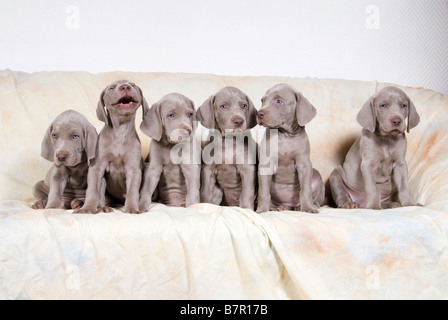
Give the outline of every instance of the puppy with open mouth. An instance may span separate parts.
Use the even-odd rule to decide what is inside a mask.
[[[98,148],[98,154],[94,165],[89,169],[88,178],[88,186],[85,203],[83,207],[75,211],[75,213],[86,213],[109,212],[113,210],[105,205],[105,194],[106,190],[120,205],[124,204],[126,213],[140,213],[139,206],[139,190],[142,178],[143,162],[141,151],[141,144],[135,128],[135,119],[138,108],[142,107],[144,116],[148,107],[141,89],[132,82],[125,80],[119,80],[108,85],[101,93],[97,108],[97,118],[105,123],[99,135]]]

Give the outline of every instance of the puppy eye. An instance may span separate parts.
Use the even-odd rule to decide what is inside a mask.
[[[174,114],[170,114],[166,117],[170,118],[174,118],[176,116]]]
[[[407,108],[407,104],[402,104],[401,108],[402,107],[403,108]]]
[[[77,139],[79,138],[79,135],[75,134],[74,135],[73,133],[72,138],[76,140]]]
[[[111,86],[110,85],[109,90],[114,90],[116,86]]]
[[[57,138],[57,134],[53,133],[52,136],[52,138],[56,139]]]
[[[282,105],[285,103],[281,100],[279,99],[278,98],[276,102],[278,103],[276,104]]]
[[[388,106],[386,104],[382,104],[381,106],[380,104],[380,108],[385,108]]]
[[[190,112],[188,115],[188,117],[193,117],[193,113]]]
[[[224,110],[225,109],[227,109],[227,105],[225,104],[221,105],[220,108]]]
[[[244,109],[248,108],[247,107],[247,104],[243,104],[242,107]]]

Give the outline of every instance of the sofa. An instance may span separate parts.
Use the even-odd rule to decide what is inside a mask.
[[[374,81],[278,77],[245,77],[197,74],[114,72],[94,74],[83,72],[47,72],[27,73],[3,70],[0,75],[0,299],[307,299],[448,299],[448,96],[434,91],[400,86],[415,104],[421,118],[421,123],[408,134],[407,159],[411,194],[424,207],[404,207],[385,210],[337,209],[331,202],[328,181],[331,171],[343,162],[346,153],[361,131],[356,116],[363,103],[380,89],[391,84]],[[327,201],[318,214],[290,211],[257,213],[252,210],[201,203],[178,209],[153,202],[147,214],[126,214],[120,206],[112,212],[93,215],[73,214],[73,210],[51,209],[33,210],[32,186],[43,177],[52,164],[40,156],[41,141],[48,126],[58,114],[68,109],[79,111],[100,131],[103,125],[96,117],[96,106],[101,92],[111,81],[127,78],[140,86],[149,106],[170,92],[179,92],[193,100],[197,108],[210,96],[226,85],[238,87],[250,97],[258,109],[265,91],[277,83],[287,83],[298,89],[317,109],[317,115],[306,127],[311,147],[311,160],[326,184]],[[143,157],[148,153],[150,139],[139,130]],[[251,130],[254,136],[261,138],[264,129],[258,126]],[[141,115],[136,116],[136,127],[140,125]]]

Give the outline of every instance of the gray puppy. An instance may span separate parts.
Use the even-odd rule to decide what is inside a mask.
[[[141,144],[135,126],[136,113],[139,107],[143,107],[143,117],[147,112],[148,106],[141,90],[137,85],[126,80],[119,80],[108,85],[101,93],[97,108],[98,119],[106,123],[99,134],[98,153],[94,165],[90,167],[88,175],[88,187],[86,195],[86,200],[83,207],[73,213],[83,213],[112,212],[112,208],[106,207],[105,190],[117,200],[119,204],[124,204],[126,213],[140,213],[139,206],[139,192],[144,165],[141,153]]]
[[[260,147],[260,155],[278,153],[277,157],[265,163],[260,159],[258,175],[259,184],[257,213],[272,210],[282,211],[287,210],[298,210],[313,213],[317,213],[324,201],[325,189],[320,173],[313,168],[310,158],[310,145],[305,126],[316,116],[317,112],[313,105],[297,90],[286,84],[279,84],[268,90],[262,100],[262,106],[258,113],[258,123],[266,127],[266,132]],[[278,144],[273,144],[278,150],[265,150],[272,146],[271,141],[274,135],[278,140]],[[264,173],[265,166],[270,167],[270,173]],[[271,133],[270,129],[277,129],[279,133]]]
[[[34,196],[37,200],[32,207],[34,209],[53,208],[76,209],[81,207],[84,202],[87,186],[87,175],[89,166],[94,158],[97,145],[98,135],[92,124],[81,114],[73,110],[67,110],[59,115],[50,125],[47,130],[43,139],[41,149],[41,156],[54,164],[47,173],[45,179],[36,183],[33,189]]]
[[[193,102],[189,98],[177,93],[172,93],[164,97],[150,108],[141,126],[143,132],[152,138],[148,158],[148,163],[144,175],[140,198],[140,211],[147,211],[156,190],[159,201],[169,206],[187,206],[200,202],[199,192],[200,188],[200,172],[201,168],[200,161],[200,142],[194,141],[194,122],[196,115]]]
[[[366,101],[357,116],[358,123],[363,127],[361,135],[355,142],[347,154],[344,163],[333,171],[330,177],[330,185],[335,204],[341,208],[360,208],[377,209],[405,206],[412,206],[417,204],[411,198],[408,182],[408,171],[405,159],[407,144],[406,132],[418,125],[420,118],[413,103],[403,91],[395,87],[385,87]]]
[[[256,109],[248,96],[239,89],[234,87],[225,87],[205,101],[197,111],[197,117],[205,128],[210,129],[210,138],[203,149],[203,162],[201,176],[201,201],[221,205],[238,206],[245,208],[254,209],[254,204],[256,193],[256,176],[257,172],[256,161],[256,145],[249,130],[256,125]]]

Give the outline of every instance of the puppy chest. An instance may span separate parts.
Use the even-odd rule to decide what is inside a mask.
[[[69,189],[86,189],[87,187],[87,171],[83,172],[78,175],[73,175],[69,176],[66,188]]]
[[[241,180],[237,167],[233,165],[221,165],[216,167],[216,178],[218,183],[221,187],[229,189],[233,189],[238,187],[241,186]]]
[[[106,163],[107,163],[106,169],[105,171],[109,173],[122,173],[124,170],[125,166],[125,162],[123,158],[121,157],[110,157]]]
[[[377,170],[376,177],[376,182],[379,183],[383,183],[391,179],[395,166],[395,162],[392,159],[388,158],[379,163]]]
[[[280,160],[278,165],[277,172],[273,175],[272,180],[273,183],[278,184],[291,185],[298,186],[299,184],[298,174],[293,161],[291,161],[288,163],[282,164]]]
[[[273,182],[284,184],[298,184],[298,177],[297,170],[295,166],[295,161],[291,159],[286,155],[279,153],[277,170],[273,176]]]
[[[393,173],[395,166],[395,161],[398,155],[396,151],[388,145],[384,145],[381,149],[379,149],[377,154],[378,158],[378,165],[376,169],[376,179],[377,183],[382,183],[390,179]]]
[[[184,188],[185,186],[185,181],[180,165],[168,164],[163,167],[163,170],[160,179],[160,185],[165,186],[169,188]]]
[[[100,163],[106,164],[106,171],[122,171],[126,167],[136,167],[140,165],[141,157],[141,149],[133,147],[128,149],[121,147],[117,146],[112,150],[108,150],[108,152],[104,152],[102,156],[100,157],[101,159]]]
[[[272,202],[278,205],[287,205],[293,207],[300,205],[300,184],[297,171],[295,167],[295,161],[290,161],[283,164],[279,160],[279,165],[276,173],[272,177],[271,190],[270,188],[271,198]]]

